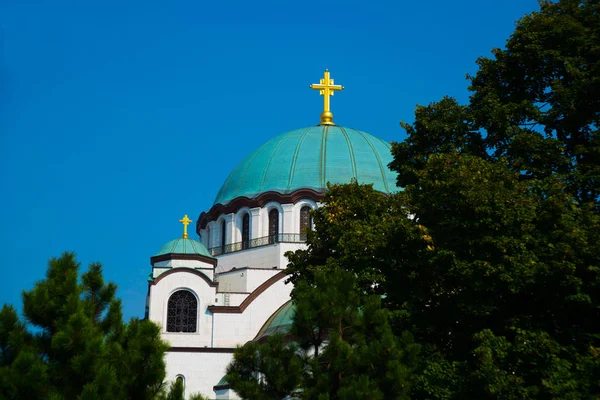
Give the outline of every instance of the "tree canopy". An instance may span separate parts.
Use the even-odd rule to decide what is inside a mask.
[[[522,18],[503,49],[493,49],[493,58],[479,58],[477,74],[469,77],[471,94],[468,104],[460,104],[450,96],[415,110],[415,122],[401,124],[408,134],[405,142],[392,144],[393,161],[389,166],[398,173],[399,193],[386,196],[358,183],[330,186],[321,208],[314,211],[315,231],[308,234],[308,249],[290,254],[290,281],[296,285],[292,296],[300,310],[308,304],[326,309],[332,307],[320,297],[306,298],[302,294],[307,284],[323,294],[330,283],[322,281],[322,274],[332,275],[345,270],[353,278],[353,291],[348,290],[347,298],[376,296],[389,312],[391,331],[398,341],[408,331],[420,348],[417,364],[404,378],[413,399],[596,399],[600,393],[600,135],[600,2],[563,0],[540,3],[540,10]],[[299,344],[319,328],[320,315],[308,315],[315,325],[293,337]],[[369,393],[378,393],[383,383],[365,379],[358,372],[354,382],[363,382]],[[328,398],[378,398],[359,393],[357,386],[352,395],[329,391]],[[346,307],[346,316],[358,315],[365,302]],[[319,342],[325,349],[334,342],[335,326],[326,328],[330,342]],[[317,392],[303,391],[304,398],[319,399]],[[350,341],[347,348],[355,352],[361,345]]]
[[[419,347],[413,343],[412,336],[406,333],[399,337],[393,334],[389,321],[388,311],[382,308],[380,296],[362,294],[352,273],[339,269],[315,271],[312,283],[305,280],[299,282],[294,289],[295,313],[293,324],[288,335],[279,334],[268,337],[264,342],[250,342],[237,350],[227,372],[226,381],[245,399],[281,399],[285,398],[330,400],[337,399],[408,399],[412,371],[415,366]]]
[[[121,302],[115,297],[116,285],[104,282],[101,264],[92,263],[87,272],[79,275],[80,266],[73,253],[64,253],[61,257],[50,260],[45,279],[37,282],[33,290],[23,292],[23,312],[26,322],[20,320],[14,307],[5,304],[0,313],[0,398],[15,399],[152,399],[160,394],[165,373],[164,353],[169,346],[160,337],[160,328],[150,321],[133,318],[127,324],[122,321]]]

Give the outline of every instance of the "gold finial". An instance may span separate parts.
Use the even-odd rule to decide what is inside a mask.
[[[189,219],[187,214],[185,215],[184,215],[183,219],[179,220],[183,225],[184,227],[183,238],[188,238],[187,227],[188,224],[192,222],[193,221]]]
[[[321,125],[335,125],[333,122],[333,115],[330,110],[330,96],[333,96],[335,91],[342,90],[344,89],[342,85],[334,85],[334,80],[330,78],[330,72],[326,69],[323,79],[320,79],[320,84],[311,84],[309,88],[320,91],[320,95],[324,96],[324,110],[321,116]]]

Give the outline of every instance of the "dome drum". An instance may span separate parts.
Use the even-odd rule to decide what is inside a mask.
[[[236,212],[241,207],[261,207],[270,201],[275,201],[281,204],[294,203],[303,198],[319,201],[325,192],[327,183],[350,183],[353,179],[362,184],[372,184],[374,189],[388,194],[396,189],[396,174],[389,169],[388,165],[392,160],[390,144],[370,134],[358,130],[332,125],[318,125],[285,133],[266,142],[237,165],[228,177],[216,196],[213,206],[209,212],[201,214],[197,222],[197,232],[205,228],[207,223],[214,220],[224,213]]]

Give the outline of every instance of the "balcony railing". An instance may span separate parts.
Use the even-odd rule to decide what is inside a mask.
[[[302,243],[306,242],[307,234],[305,233],[284,233],[282,234],[272,235],[229,244],[208,249],[211,255],[216,256],[240,251],[248,249],[260,247],[278,243]]]

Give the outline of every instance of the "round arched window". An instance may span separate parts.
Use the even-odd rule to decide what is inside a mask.
[[[190,292],[186,290],[180,290],[173,293],[169,299],[168,303],[167,318],[167,332],[196,332],[197,326],[197,312],[198,306],[196,297]]]
[[[268,218],[268,229],[269,243],[278,243],[279,227],[279,212],[276,208],[269,211]]]
[[[250,219],[248,213],[245,213],[242,219],[242,249],[249,249],[250,233],[250,228],[249,223]]]
[[[310,213],[311,209],[312,210],[310,206],[305,206],[301,208],[300,213],[300,233],[302,240],[306,240],[306,233],[310,230],[312,229],[312,217]]]

